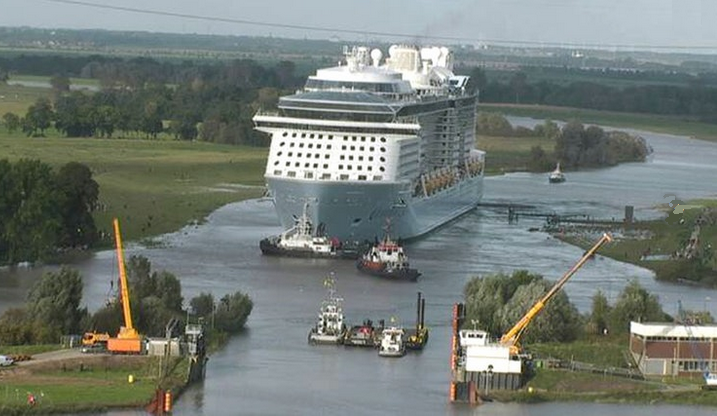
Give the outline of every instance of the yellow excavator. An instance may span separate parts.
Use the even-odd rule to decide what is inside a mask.
[[[107,350],[113,353],[126,354],[139,354],[143,352],[142,343],[142,338],[138,333],[133,326],[130,303],[129,291],[125,267],[119,223],[118,219],[114,218],[113,222],[114,228],[117,259],[120,277],[120,290],[124,321],[125,325],[120,327],[119,332],[116,337],[107,339]]]
[[[530,323],[541,311],[550,300],[554,297],[573,275],[576,272],[604,245],[613,240],[609,234],[605,233],[591,249],[587,251],[577,263],[559,280],[555,284],[543,297],[534,304],[514,326],[501,337],[499,344],[510,347],[510,356],[515,356],[520,355],[521,349],[519,342],[521,335]]]

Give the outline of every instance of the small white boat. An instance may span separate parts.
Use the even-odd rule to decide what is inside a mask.
[[[566,178],[564,174],[561,170],[560,168],[560,164],[558,161],[556,168],[553,172],[550,173],[549,178],[549,182],[552,183],[561,183],[566,181]]]
[[[406,353],[405,336],[405,332],[403,328],[391,326],[393,327],[388,327],[383,330],[380,341],[378,355],[385,357],[403,357]]]
[[[307,341],[311,344],[338,344],[342,343],[347,329],[344,322],[343,307],[342,305],[343,299],[336,296],[334,287],[336,283],[332,276],[323,281],[328,290],[327,297],[322,301],[316,325],[310,330]]]

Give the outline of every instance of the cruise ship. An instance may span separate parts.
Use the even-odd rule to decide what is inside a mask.
[[[268,194],[273,200],[280,222],[284,229],[292,227],[308,202],[310,219],[329,235],[345,241],[375,240],[385,235],[387,223],[394,238],[411,239],[422,235],[475,208],[482,195],[485,153],[476,149],[475,130],[477,94],[466,89],[468,77],[453,74],[453,53],[444,47],[418,47],[406,45],[392,45],[385,56],[382,50],[363,47],[344,48],[345,59],[335,67],[320,69],[308,78],[302,90],[279,99],[277,112],[259,111],[254,117],[255,128],[270,135],[271,143],[265,172]]]

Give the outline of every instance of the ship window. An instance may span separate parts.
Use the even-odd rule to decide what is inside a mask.
[[[352,141],[354,141],[354,143],[357,139],[357,137],[356,136],[352,136]]]
[[[296,177],[296,172],[294,171],[289,171],[287,175],[289,177]]]
[[[297,153],[297,157],[302,157],[302,153]]]
[[[306,136],[305,132],[304,134],[303,132],[301,135],[301,138],[305,138]]]
[[[380,168],[379,166],[379,170],[382,172],[386,171],[385,170],[385,167],[381,166]]]
[[[285,142],[280,142],[279,146],[282,147],[285,145]]]
[[[375,142],[376,140],[376,138],[375,137],[371,137],[371,142]]]
[[[328,140],[332,140],[333,139],[333,135],[328,135]]]
[[[350,149],[351,151],[355,151],[355,146],[351,146]]]
[[[311,144],[308,144],[308,148],[313,148],[313,144],[309,143]]]
[[[322,145],[321,144],[317,144],[317,149],[321,149],[322,147]]]
[[[375,148],[374,147],[370,147],[369,150],[370,152],[374,152]]]
[[[352,155],[350,155],[349,158],[349,160],[354,160],[354,156]]]
[[[308,136],[312,139],[316,136],[314,134],[310,134],[310,136]]]
[[[275,167],[276,166],[280,163],[279,162],[278,160],[274,162]]]
[[[329,173],[324,173],[323,175],[322,173],[321,179],[331,179],[331,174]]]
[[[296,137],[296,133],[294,133],[296,132],[292,133],[292,137]]]
[[[381,152],[385,152],[387,150],[383,147],[381,147],[380,150]]]
[[[347,180],[349,179],[349,175],[347,174],[343,174],[341,175],[340,176],[340,180]]]
[[[292,152],[288,152],[288,156],[290,157],[294,155],[293,154]]]
[[[378,159],[382,162],[385,162],[385,157],[382,156]]]
[[[345,160],[345,155],[341,155],[340,158],[340,160]]]
[[[362,166],[360,165],[358,165],[357,168],[357,170],[360,170],[358,171],[362,170]]]
[[[345,165],[339,165],[339,170],[343,170],[344,166]]]
[[[278,153],[277,151],[277,156],[281,156],[282,154],[282,153],[280,150]]]
[[[347,136],[343,136],[343,140],[346,141],[348,141],[348,137]]]
[[[328,169],[328,164],[323,164],[323,168],[326,169]]]
[[[304,167],[306,168],[310,167],[310,163],[305,163]]]
[[[282,173],[282,171],[280,170],[274,170],[274,175],[280,176]]]
[[[300,143],[299,146],[301,148],[305,147],[304,146],[304,143]]]
[[[288,133],[287,132],[283,132],[282,135],[282,137],[287,137]]]
[[[292,142],[291,144],[290,142],[290,147],[294,147],[295,145],[296,144]]]
[[[295,167],[299,167],[300,165],[300,163],[299,162],[295,162]]]
[[[372,171],[372,166],[368,166],[367,169],[370,171]]]
[[[304,176],[305,176],[306,179],[312,179],[313,177],[313,172],[305,172]]]
[[[290,166],[290,162],[287,161],[285,164],[286,167]]]
[[[327,147],[327,150],[329,150],[333,147],[330,145],[331,144],[327,145],[326,149]]]
[[[324,157],[325,159],[329,159],[330,155],[329,154],[325,154]]]
[[[347,170],[352,170],[352,165],[347,165]]]
[[[386,142],[386,138],[385,137],[381,137],[380,140],[383,144],[384,143]]]
[[[320,158],[320,154],[318,153],[317,153],[313,156],[316,158]]]
[[[359,161],[363,161],[364,160],[364,156],[359,156],[358,159]]]
[[[381,181],[382,179],[382,175],[376,175],[372,178],[376,181]]]
[[[374,160],[373,156],[369,156],[368,159],[369,161],[373,161]]]
[[[313,168],[316,168],[314,169],[318,168],[318,163],[314,163],[313,166]]]
[[[365,142],[366,141],[366,137],[364,136],[362,136],[361,139],[362,142]]]
[[[358,178],[359,180],[363,180],[363,181],[367,180],[367,179],[366,175],[359,175]]]
[[[341,150],[346,150],[346,146],[344,145],[343,144]]]

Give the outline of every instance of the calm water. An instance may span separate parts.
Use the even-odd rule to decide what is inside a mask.
[[[504,211],[481,208],[407,247],[413,264],[425,274],[417,283],[388,282],[358,274],[351,261],[286,259],[262,257],[257,245],[260,238],[280,231],[270,202],[254,200],[225,206],[213,213],[205,224],[162,237],[160,248],[127,247],[127,255],[140,253],[150,258],[155,268],[168,270],[180,276],[186,298],[208,290],[218,296],[238,290],[248,292],[256,303],[246,331],[210,359],[205,382],[188,390],[177,402],[174,415],[250,414],[254,415],[315,414],[457,414],[526,415],[582,414],[587,415],[629,414],[672,415],[686,409],[672,406],[632,406],[593,404],[545,404],[541,405],[491,404],[477,408],[447,404],[451,304],[461,300],[463,285],[474,275],[526,268],[555,280],[577,261],[583,251],[527,229],[542,223],[523,219],[511,226]],[[601,170],[568,173],[568,183],[549,186],[546,175],[514,174],[486,179],[485,201],[533,204],[550,211],[621,218],[625,204],[635,205],[637,218],[656,218],[655,205],[669,201],[663,196],[669,192],[683,199],[717,194],[717,144],[644,133],[656,152],[648,163],[632,164]],[[426,320],[432,335],[425,351],[394,360],[379,358],[375,351],[309,346],[305,340],[325,291],[322,282],[330,271],[336,274],[338,293],[345,298],[345,311],[349,322],[394,317],[406,326],[414,323],[416,290],[426,296]],[[566,292],[582,311],[588,310],[591,296],[600,288],[613,300],[628,280],[635,279],[660,297],[667,312],[674,312],[678,298],[689,309],[707,309],[717,315],[717,291],[656,283],[650,271],[601,257],[589,263],[566,285]],[[116,272],[113,252],[107,251],[77,265],[86,279],[85,297],[91,310],[103,303]],[[5,309],[20,300],[37,269],[0,270],[0,308]],[[688,414],[713,414],[714,409],[689,407]],[[114,412],[118,415],[142,414],[137,412]]]

